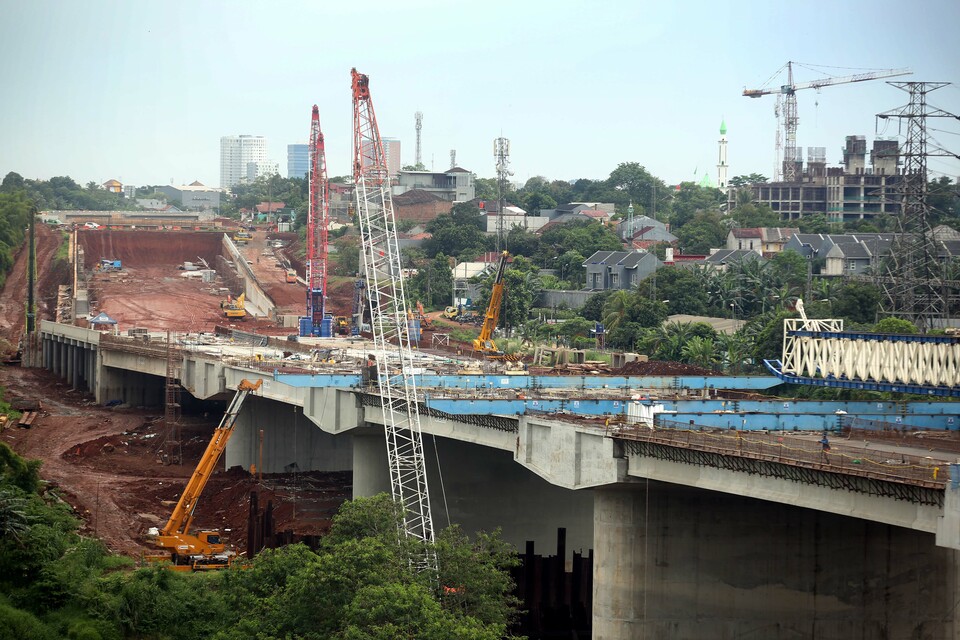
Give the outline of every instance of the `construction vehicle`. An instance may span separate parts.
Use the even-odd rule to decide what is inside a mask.
[[[234,233],[233,237],[233,241],[237,244],[244,244],[248,243],[251,238],[251,234],[245,229],[240,229]]]
[[[103,272],[118,272],[122,270],[122,264],[120,260],[101,259],[98,266],[99,270]]]
[[[245,294],[243,293],[234,300],[229,297],[226,301],[221,301],[221,308],[223,311],[226,318],[242,320],[246,317],[245,304]]]
[[[297,272],[293,269],[287,269],[285,275],[285,283],[297,283]]]
[[[504,352],[500,351],[492,338],[498,324],[503,298],[504,287],[503,282],[507,261],[510,253],[504,250],[501,254],[494,281],[491,290],[491,294],[479,336],[473,340],[473,350],[489,357],[501,358]]]
[[[441,314],[443,318],[450,319],[455,319],[460,312],[458,308],[454,306],[447,306]]]
[[[336,332],[340,335],[349,335],[351,327],[349,317],[345,316],[334,316],[334,328]]]
[[[191,534],[190,530],[197,504],[208,481],[215,469],[234,430],[237,417],[247,396],[261,388],[262,378],[253,383],[245,379],[240,382],[233,398],[165,526],[158,530],[154,528],[148,531],[148,538],[160,551],[145,556],[149,562],[170,562],[175,571],[199,571],[225,568],[231,564],[232,555],[220,538],[219,532],[214,530],[202,530]]]

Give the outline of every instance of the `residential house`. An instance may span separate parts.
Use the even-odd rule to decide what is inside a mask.
[[[112,193],[123,193],[123,187],[122,183],[114,179],[112,179],[107,181],[102,184],[102,188]]]
[[[670,233],[666,224],[646,215],[635,216],[630,220],[621,220],[618,225],[618,233],[628,244],[632,242],[632,248],[648,249],[655,244],[661,243],[672,244],[677,241],[677,237]]]
[[[712,268],[721,272],[726,271],[729,265],[752,260],[765,260],[758,251],[751,249],[720,249],[714,251],[700,262],[698,266]]]
[[[655,272],[662,264],[654,254],[643,251],[598,251],[585,260],[583,265],[586,270],[586,290],[629,290]]]
[[[452,202],[466,202],[474,199],[475,193],[474,174],[459,167],[455,167],[443,172],[399,170],[396,184],[392,189],[392,194],[396,196],[416,189],[430,192],[445,200]]]
[[[445,199],[433,192],[422,189],[414,189],[392,197],[395,213],[397,220],[413,220],[419,222],[428,222],[443,214],[449,214],[453,206],[453,201]]]
[[[768,258],[784,250],[785,245],[794,234],[799,233],[799,229],[794,228],[766,227],[764,228],[736,228],[729,231],[726,242],[726,249],[733,250],[739,249],[754,250]]]

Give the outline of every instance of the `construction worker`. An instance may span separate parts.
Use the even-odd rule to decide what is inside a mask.
[[[378,372],[376,360],[374,354],[368,354],[366,364],[367,380],[370,385],[374,385],[378,384]]]

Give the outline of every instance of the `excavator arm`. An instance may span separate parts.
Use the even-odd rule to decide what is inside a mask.
[[[504,287],[503,282],[507,260],[510,252],[502,251],[495,279],[491,291],[491,295],[479,336],[473,342],[474,351],[492,355],[501,355],[492,337],[498,324],[503,298]]]
[[[258,390],[262,384],[262,378],[254,383],[247,380],[242,380],[220,423],[185,488],[170,518],[157,537],[156,545],[176,552],[207,553],[222,551],[222,544],[217,548],[205,548],[206,539],[197,538],[189,533],[197,503],[219,460],[234,430],[237,417],[248,394]],[[220,544],[212,540],[212,544]]]

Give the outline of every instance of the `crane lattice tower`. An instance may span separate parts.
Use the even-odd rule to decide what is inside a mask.
[[[494,148],[495,164],[497,176],[498,198],[497,239],[496,247],[498,252],[504,249],[505,241],[504,219],[505,199],[507,191],[508,178],[512,173],[509,168],[510,140],[504,137],[500,137],[494,140]]]
[[[393,499],[402,507],[404,536],[420,543],[410,557],[410,566],[437,574],[437,559],[432,544],[435,540],[423,450],[417,390],[414,375],[415,369],[406,309],[401,259],[387,165],[370,93],[368,76],[351,69],[354,112],[353,171],[369,314],[375,348],[377,381],[384,424]]]

